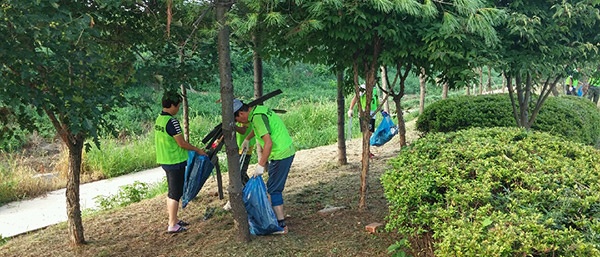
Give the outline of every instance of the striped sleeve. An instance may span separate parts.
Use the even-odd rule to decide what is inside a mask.
[[[181,129],[180,124],[177,119],[173,118],[170,118],[169,122],[167,122],[166,128],[167,132],[170,136],[174,136],[180,134],[182,134],[182,130]]]

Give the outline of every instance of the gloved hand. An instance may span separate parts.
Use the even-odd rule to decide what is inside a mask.
[[[241,145],[241,150],[243,151],[247,151],[249,148],[249,140],[247,139],[245,139]]]
[[[264,173],[265,167],[260,165],[259,163],[258,165],[257,163],[256,168],[253,174],[252,173],[252,177],[255,177],[260,176]]]
[[[351,109],[349,109],[347,113],[348,117],[352,117],[353,115],[353,110]]]

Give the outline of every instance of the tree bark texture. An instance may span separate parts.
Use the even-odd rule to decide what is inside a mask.
[[[363,67],[366,89],[365,93],[366,103],[362,108],[359,100],[360,122],[363,133],[362,140],[362,161],[361,180],[359,202],[358,206],[359,210],[365,210],[368,186],[368,176],[370,156],[370,138],[372,134],[368,128],[371,119],[370,112],[370,104],[373,98],[373,91],[376,81],[376,74],[379,67],[377,64],[379,55],[381,50],[381,40],[375,36],[371,46],[365,48],[365,52],[370,52],[370,55],[364,55],[360,60],[354,59],[354,73],[355,89],[358,97],[358,67],[359,63]]]
[[[231,6],[232,1],[220,0],[216,4],[216,15],[219,26],[218,41],[219,69],[220,77],[223,121],[222,126],[226,149],[227,157],[229,181],[229,185],[228,189],[230,202],[232,207],[232,213],[238,233],[238,239],[242,242],[250,242],[250,236],[247,214],[242,199],[242,188],[238,149],[235,137],[235,121],[233,115],[233,89],[231,65],[230,50],[230,30],[226,20],[226,13]]]
[[[260,38],[258,38],[257,34],[253,33],[252,37],[253,45],[253,72],[254,72],[253,76],[254,80],[254,99],[257,99],[263,96],[264,92],[263,75],[263,61],[259,51],[260,45]],[[256,156],[262,156],[262,148],[260,144],[255,145]]]
[[[337,73],[337,109],[338,125],[337,123],[338,131],[338,165],[347,165],[347,152],[346,139],[351,139],[351,134],[347,136],[350,138],[346,138],[345,133],[346,129],[345,124],[346,123],[345,118],[346,118],[345,111],[345,101],[343,83],[343,71],[339,70]],[[353,124],[348,124],[349,127]]]
[[[424,110],[425,101],[426,89],[426,76],[425,69],[421,67],[421,71],[419,75],[420,89],[419,114],[422,114]]]
[[[442,99],[447,99],[448,97],[449,86],[448,83],[443,83],[442,88]]]
[[[84,232],[81,215],[80,198],[80,174],[81,170],[83,146],[85,140],[83,136],[76,136],[71,136],[72,140],[65,141],[69,150],[68,165],[68,179],[66,187],[67,222],[68,231],[71,243],[74,245],[80,245],[85,243]]]
[[[398,129],[399,140],[400,148],[404,147],[407,145],[406,138],[406,127],[405,120],[403,116],[403,112],[401,102],[401,98],[403,97],[395,96],[394,95],[393,99],[396,106]]]

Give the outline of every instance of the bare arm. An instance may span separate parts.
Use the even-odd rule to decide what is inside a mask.
[[[265,134],[262,138],[264,142],[264,144],[261,157],[259,159],[258,164],[264,167],[265,167],[268,161],[269,156],[272,150],[272,147],[273,143],[270,134]]]
[[[177,134],[179,135],[175,135],[174,138],[179,146],[184,149],[194,151],[201,155],[206,155],[205,151],[192,145],[185,140],[182,134]]]
[[[353,110],[354,107],[357,101],[357,97],[355,95],[351,101],[349,109],[352,110]]]

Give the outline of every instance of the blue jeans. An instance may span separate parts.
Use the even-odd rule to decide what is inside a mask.
[[[267,183],[267,193],[271,196],[271,200],[272,206],[276,206],[283,205],[284,201],[283,202],[282,191],[284,190],[285,184],[287,180],[288,174],[295,155],[289,157],[281,160],[273,160],[269,161],[268,167],[268,171],[269,177]]]

